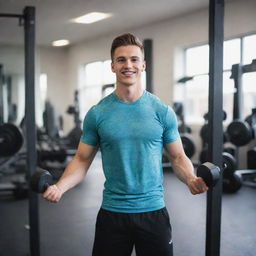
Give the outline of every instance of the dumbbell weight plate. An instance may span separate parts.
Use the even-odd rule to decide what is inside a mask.
[[[225,178],[224,176],[223,181],[223,191],[227,193],[234,193],[238,191],[242,186],[242,180],[240,176],[235,173],[232,174],[234,175]]]
[[[30,180],[30,186],[33,191],[39,193],[43,193],[49,185],[50,185],[54,184],[52,175],[47,171],[45,170],[40,170],[36,172],[32,175],[32,176]]]
[[[181,139],[185,153],[186,154],[188,158],[190,158],[194,155],[195,151],[195,145],[193,141],[188,134],[182,134],[181,137]]]
[[[202,178],[208,187],[210,187],[215,186],[218,181],[220,177],[220,171],[219,167],[209,162],[208,162],[201,164],[197,169],[197,176]]]
[[[231,154],[227,152],[223,152],[222,154],[223,164],[223,169],[224,169],[223,173],[223,177],[228,177],[232,176],[237,168],[237,162],[235,158]]]
[[[237,146],[243,146],[249,143],[251,140],[253,136],[252,135],[252,130],[248,123],[243,121],[237,120],[236,120],[229,124],[229,125],[227,128],[227,132],[229,136],[230,142]]]

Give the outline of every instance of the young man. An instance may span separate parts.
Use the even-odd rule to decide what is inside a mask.
[[[131,34],[124,34],[114,39],[111,49],[112,70],[116,75],[116,90],[90,109],[85,118],[82,137],[76,154],[65,170],[59,181],[54,185],[49,187],[44,194],[44,198],[52,202],[58,202],[63,194],[83,180],[94,158],[98,148],[101,148],[103,168],[106,179],[104,186],[102,205],[97,217],[95,237],[93,252],[93,256],[121,256],[130,255],[134,245],[137,256],[172,256],[172,246],[171,227],[167,210],[166,211],[163,194],[162,149],[166,148],[174,171],[180,180],[186,183],[192,194],[204,193],[208,188],[202,179],[195,176],[192,164],[184,152],[177,128],[177,121],[173,110],[153,95],[142,89],[141,74],[145,69],[144,52],[143,46],[137,37]]]

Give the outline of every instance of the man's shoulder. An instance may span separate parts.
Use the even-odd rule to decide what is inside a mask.
[[[147,91],[146,92],[147,100],[148,100],[150,105],[158,110],[166,110],[168,107],[168,105],[162,101],[159,97]]]
[[[94,110],[94,111],[98,112],[96,111],[101,111],[106,108],[110,106],[113,102],[113,95],[112,93],[102,99],[95,105],[93,106]]]

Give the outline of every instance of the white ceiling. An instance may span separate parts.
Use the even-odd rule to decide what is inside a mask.
[[[114,32],[125,32],[132,28],[141,26],[146,24],[153,23],[200,9],[207,7],[209,0],[128,0],[124,1],[120,0],[0,0],[0,13],[10,13],[21,14],[25,6],[36,6],[36,40],[39,45],[50,45],[51,41],[64,38],[70,40],[71,44],[101,36]],[[0,17],[0,43],[11,44],[22,43],[23,37],[23,28],[19,27],[17,19],[3,18]],[[89,25],[75,24],[68,21],[71,19],[93,11],[105,12],[114,14],[111,18]]]

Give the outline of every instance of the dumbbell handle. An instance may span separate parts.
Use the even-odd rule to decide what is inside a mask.
[[[48,183],[47,182],[44,186],[44,193],[46,191],[49,186],[52,186]]]

